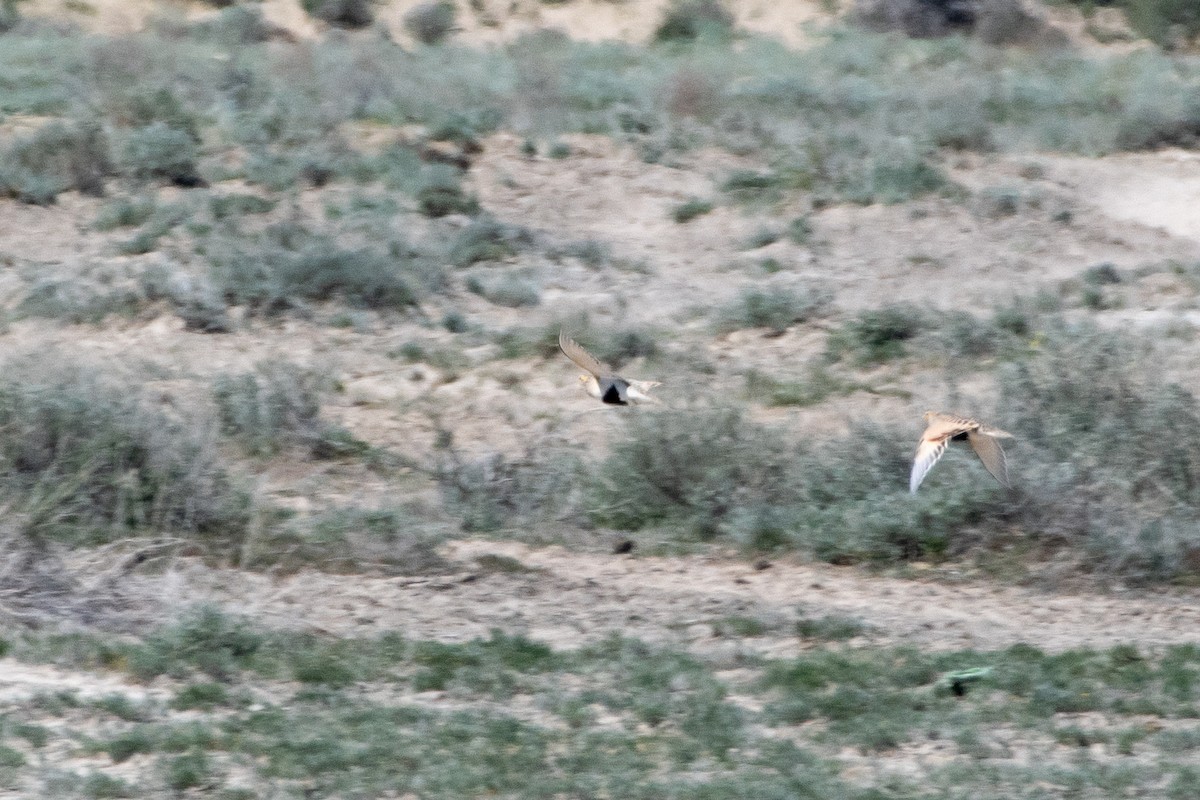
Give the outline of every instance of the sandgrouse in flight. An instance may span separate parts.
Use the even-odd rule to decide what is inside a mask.
[[[1009,487],[1005,455],[998,438],[1012,438],[1011,434],[985,425],[976,420],[927,410],[924,416],[927,426],[918,445],[910,477],[910,492],[915,493],[926,475],[943,455],[950,441],[967,440],[987,470],[1004,486]]]
[[[628,405],[632,403],[660,402],[648,394],[650,389],[661,384],[660,382],[625,379],[617,375],[610,369],[606,367],[580,345],[560,331],[559,340],[559,347],[568,358],[587,373],[578,377],[588,394],[599,399],[605,404],[620,405]]]

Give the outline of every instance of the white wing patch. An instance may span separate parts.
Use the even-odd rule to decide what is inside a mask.
[[[948,444],[948,436],[935,440],[924,439],[920,442],[915,456],[910,478],[910,492],[915,493],[925,477],[946,451]]]

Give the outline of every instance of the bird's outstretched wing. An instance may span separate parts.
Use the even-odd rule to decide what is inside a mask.
[[[560,331],[559,340],[560,350],[573,362],[582,369],[590,373],[598,379],[612,375],[599,361],[580,345],[572,339],[566,336],[564,332]]]
[[[949,437],[945,437],[937,440],[922,439],[918,446],[910,476],[910,492],[915,493],[928,473],[946,451],[948,445]]]
[[[949,441],[954,437],[978,428],[978,423],[972,420],[939,413],[929,412],[925,415],[928,424],[919,442],[910,477],[910,492],[915,493],[925,477],[946,451]]]
[[[978,431],[973,431],[968,434],[968,441],[987,470],[1005,487],[1010,487],[1010,483],[1008,478],[1005,454],[999,442],[994,434]]]

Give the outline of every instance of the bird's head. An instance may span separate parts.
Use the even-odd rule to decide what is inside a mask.
[[[930,410],[926,410],[923,415],[923,419],[927,422],[931,421],[935,417],[937,416],[937,412]]]
[[[578,380],[580,384],[586,386],[592,378],[592,376],[582,374],[578,376]]]

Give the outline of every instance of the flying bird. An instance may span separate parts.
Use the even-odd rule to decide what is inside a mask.
[[[587,373],[578,378],[589,395],[599,399],[605,404],[618,405],[628,405],[632,403],[660,402],[648,394],[650,389],[661,384],[660,382],[625,379],[617,375],[610,369],[605,366],[580,345],[560,331],[559,340],[559,348],[570,360]]]
[[[976,420],[927,410],[924,415],[927,426],[918,445],[910,477],[910,492],[915,493],[927,474],[943,455],[950,441],[961,441],[965,439],[971,446],[987,470],[1005,487],[1010,487],[1005,455],[998,438],[1012,438],[1012,434],[985,425]]]

